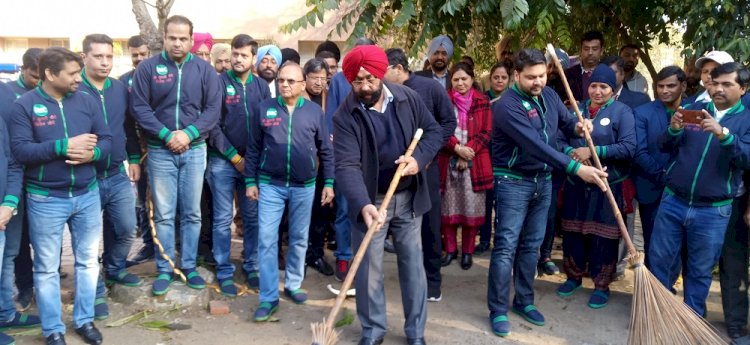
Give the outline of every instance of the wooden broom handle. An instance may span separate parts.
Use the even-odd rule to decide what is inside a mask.
[[[596,168],[603,170],[602,165],[598,156],[592,139],[582,114],[578,108],[577,103],[569,85],[565,72],[556,54],[552,44],[547,44],[547,52],[552,58],[556,67],[560,73],[560,77],[564,86],[567,96],[573,107],[579,122],[582,124],[584,136],[591,153]],[[628,249],[629,255],[634,256],[638,254],[628,232],[627,227],[624,222],[622,214],[616,201],[611,191],[611,188],[607,188],[606,194],[616,219],[622,236]]]
[[[346,297],[346,293],[350,287],[354,279],[359,266],[379,225],[377,221],[373,220],[366,233],[349,268],[348,274],[343,282],[335,303],[326,320],[326,327],[333,330],[333,325],[343,303]],[[402,173],[406,166],[406,163],[401,163],[397,168],[382,202],[378,210],[381,214],[386,210],[395,191],[400,181]],[[407,158],[411,156],[423,134],[423,130],[419,127],[413,137],[413,138],[404,155]]]

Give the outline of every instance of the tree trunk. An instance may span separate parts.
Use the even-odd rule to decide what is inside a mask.
[[[645,44],[641,48],[641,52],[643,53],[639,55],[639,56],[641,60],[644,64],[649,72],[650,76],[651,74],[651,79],[655,81],[656,79],[657,72],[650,57],[648,50]]]
[[[145,39],[152,54],[159,53],[163,48],[163,41],[164,23],[168,17],[172,6],[175,0],[156,0],[155,5],[151,5],[144,0],[132,0],[132,6],[134,15],[139,27],[140,35]],[[155,8],[157,13],[158,25],[157,27],[148,11],[147,5]]]

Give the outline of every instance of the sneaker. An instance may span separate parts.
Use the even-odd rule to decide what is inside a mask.
[[[183,274],[185,274],[187,281],[187,285],[191,288],[200,290],[201,289],[205,289],[206,285],[205,281],[195,269],[189,269],[187,270],[183,270]]]
[[[278,305],[279,301],[277,300],[273,302],[261,302],[258,309],[254,312],[254,322],[263,322],[268,320],[278,309]]]
[[[0,333],[0,345],[14,345],[15,343],[14,338],[10,336],[3,333]]]
[[[545,259],[539,266],[539,271],[547,275],[556,275],[560,273],[560,269],[558,267],[552,260],[548,259]]]
[[[13,328],[28,328],[40,326],[41,322],[38,316],[22,313],[16,312],[12,320],[3,322],[0,322],[0,331],[4,331]]]
[[[246,284],[250,290],[251,289],[255,290],[259,289],[259,275],[258,271],[252,271],[247,273],[246,280]]]
[[[577,289],[581,288],[582,284],[581,282],[570,279],[568,279],[562,284],[557,288],[557,294],[562,297],[566,297],[572,295]]]
[[[602,290],[594,290],[588,302],[588,306],[593,309],[599,309],[605,307],[607,304],[610,293],[609,290],[604,291]]]
[[[517,314],[523,317],[527,321],[535,325],[540,326],[544,326],[545,322],[545,318],[538,310],[535,306],[530,304],[526,306],[521,308],[522,307],[513,306],[512,310]]]
[[[337,260],[336,264],[335,279],[340,282],[341,282],[345,279],[348,274],[349,270],[349,261],[345,260]]]
[[[160,296],[165,294],[169,291],[169,287],[172,282],[173,278],[173,274],[164,273],[160,273],[157,277],[152,284],[152,293],[156,296]]]
[[[442,300],[442,295],[440,287],[432,287],[428,286],[428,288],[427,301],[432,302],[438,302]]]
[[[291,298],[294,303],[299,305],[304,304],[307,302],[308,296],[306,291],[302,289],[300,289],[290,290],[285,288],[284,290],[284,294],[289,297]]]
[[[226,296],[231,297],[236,297],[238,292],[237,288],[234,283],[233,279],[229,278],[227,279],[219,280],[219,284],[221,293]]]
[[[137,275],[131,274],[125,270],[122,270],[118,275],[114,276],[107,276],[106,279],[107,284],[118,284],[130,287],[136,287],[142,285],[142,281]]]
[[[16,300],[17,307],[19,311],[24,311],[28,310],[31,306],[33,300],[34,292],[33,288],[28,289],[19,290]]]
[[[507,314],[490,314],[490,320],[491,326],[494,334],[501,337],[507,337],[511,332],[511,325],[507,316]]]
[[[94,311],[94,316],[95,320],[104,320],[108,318],[109,316],[109,312],[108,305],[106,302],[106,298],[98,298],[95,300]]]
[[[321,257],[311,262],[308,262],[307,265],[312,267],[316,269],[317,271],[326,276],[330,276],[334,275],[334,271],[332,267],[328,264],[324,258]]]

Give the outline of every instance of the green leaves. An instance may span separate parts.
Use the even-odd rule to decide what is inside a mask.
[[[503,21],[508,29],[512,29],[518,26],[523,20],[529,12],[529,3],[525,0],[500,0],[500,9]]]
[[[440,9],[440,11],[444,13],[452,16],[458,12],[459,12],[464,9],[464,7],[466,4],[467,0],[447,0]]]

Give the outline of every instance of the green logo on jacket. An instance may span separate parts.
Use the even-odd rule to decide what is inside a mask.
[[[168,69],[167,66],[161,64],[156,66],[156,73],[162,76],[166,75],[168,73]]]
[[[236,90],[233,85],[228,85],[226,88],[226,92],[228,96],[234,96],[236,94]]]
[[[34,104],[33,107],[33,111],[36,116],[43,117],[48,115],[48,109],[45,105],[41,104]]]
[[[530,111],[532,109],[531,104],[527,101],[523,100],[525,101],[522,101],[522,105],[526,108],[527,111]]]
[[[269,108],[266,113],[266,117],[270,119],[270,118],[274,118],[278,115],[278,111],[274,108]]]

